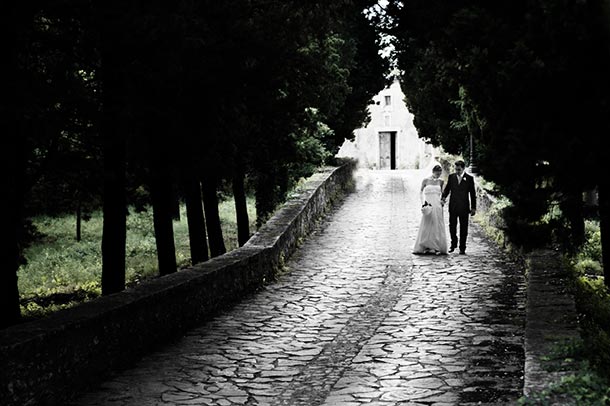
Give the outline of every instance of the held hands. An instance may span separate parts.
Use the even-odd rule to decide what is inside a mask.
[[[445,197],[441,198],[441,206],[444,206],[446,202],[445,198],[443,198]]]

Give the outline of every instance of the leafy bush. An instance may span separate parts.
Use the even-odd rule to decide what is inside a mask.
[[[527,406],[548,406],[560,404],[564,405],[583,406],[606,406],[610,401],[610,389],[604,379],[590,369],[585,368],[575,374],[565,376],[558,382],[550,385],[548,389],[530,396],[521,398],[517,404]]]
[[[449,154],[441,150],[441,152],[437,155],[436,159],[441,165],[443,169],[443,176],[445,177],[454,172],[454,163],[458,160],[462,160],[464,159],[460,156]]]
[[[493,196],[497,196],[508,201],[508,199],[502,195],[499,194],[495,183],[488,180],[482,177],[478,177],[477,180],[478,185],[487,193]]]
[[[591,278],[584,276],[577,275],[574,279],[574,290],[577,308],[579,315],[579,322],[581,329],[581,333],[587,349],[586,356],[592,366],[598,370],[610,380],[610,296],[607,291],[602,278]]]
[[[594,351],[585,340],[571,340],[557,344],[545,360],[547,361],[543,366],[548,371],[570,371],[574,370],[577,372],[562,376],[557,382],[551,383],[545,390],[522,397],[517,404],[526,406],[541,405],[564,405],[585,406],[606,405],[610,399],[610,388],[607,381],[598,369],[592,367],[588,359]]]
[[[499,228],[506,228],[504,217],[504,213],[506,209],[512,206],[512,202],[508,199],[502,196],[496,198],[493,203],[489,208],[486,214],[489,218],[490,223],[494,225]]]
[[[585,223],[585,242],[578,257],[581,259],[589,259],[601,263],[602,261],[601,238],[599,223],[598,221],[587,220]]]
[[[574,267],[577,272],[581,275],[598,276],[602,275],[603,273],[602,265],[597,261],[589,258],[585,258],[575,263]]]

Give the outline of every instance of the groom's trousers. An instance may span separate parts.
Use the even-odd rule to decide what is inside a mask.
[[[457,225],[458,221],[460,226],[459,245],[460,250],[466,250],[466,241],[468,233],[469,216],[468,212],[463,213],[449,212],[449,227],[451,239],[451,247],[458,247]]]

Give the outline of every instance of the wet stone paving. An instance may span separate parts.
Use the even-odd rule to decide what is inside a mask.
[[[522,269],[482,236],[482,232],[472,221],[466,255],[420,256],[411,253],[420,219],[418,192],[421,179],[428,174],[411,171],[356,171],[356,190],[326,217],[288,262],[288,268],[276,281],[165,348],[144,358],[131,369],[118,372],[92,392],[79,397],[73,405],[342,405],[392,406],[397,405],[513,405],[522,394],[523,370],[524,281]]]

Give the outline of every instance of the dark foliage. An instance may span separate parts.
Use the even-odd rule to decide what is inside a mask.
[[[80,226],[92,210],[104,209],[102,290],[105,295],[125,289],[125,250],[127,206],[142,210],[152,206],[160,274],[176,271],[172,223],[178,197],[186,202],[193,263],[225,252],[217,207],[220,191],[235,194],[240,245],[251,235],[245,201],[247,194],[255,194],[259,225],[284,198],[291,185],[324,163],[367,117],[366,108],[373,95],[382,89],[386,65],[377,53],[379,37],[377,29],[362,12],[376,1],[351,0],[338,3],[264,0],[198,1],[191,0],[142,2],[57,0],[12,2],[2,14],[2,50],[7,74],[2,81],[1,124],[3,140],[12,141],[1,152],[6,155],[7,199],[12,224],[7,229],[9,240],[2,258],[2,326],[14,323],[19,315],[16,275],[24,245],[33,235],[25,225],[33,214],[75,213],[76,239],[81,238]]]
[[[477,163],[483,176],[496,184],[499,192],[509,197],[514,206],[504,214],[515,241],[529,245],[548,242],[552,228],[561,228],[561,232],[570,235],[569,242],[576,247],[584,241],[583,192],[594,187],[599,188],[601,220],[610,234],[607,197],[607,176],[596,174],[607,165],[608,150],[602,146],[610,131],[609,113],[610,57],[608,5],[604,0],[553,0],[484,2],[473,0],[444,2],[435,0],[409,0],[390,4],[385,22],[388,34],[393,35],[398,66],[401,70],[408,103],[416,118],[415,123],[421,135],[452,153],[467,153],[470,135],[474,140]],[[551,207],[560,208],[560,218],[549,223],[541,220]],[[606,270],[610,273],[610,246],[604,243]]]

